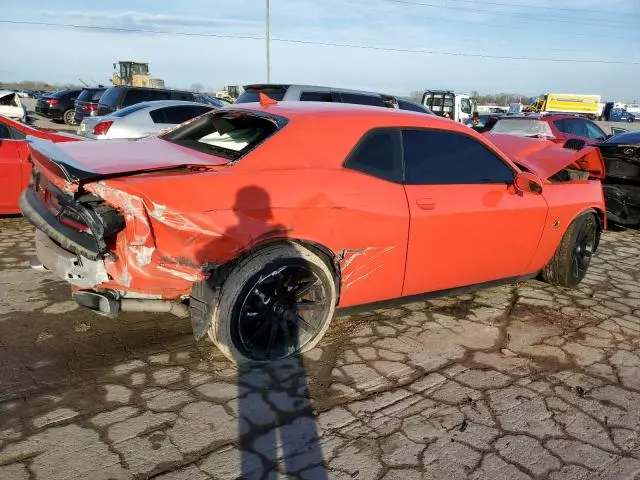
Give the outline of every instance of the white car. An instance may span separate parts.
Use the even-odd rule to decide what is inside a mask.
[[[0,90],[0,114],[15,120],[26,123],[26,109],[22,104],[19,96],[16,92],[8,90]]]
[[[83,118],[78,130],[78,134],[87,138],[96,139],[118,139],[139,138],[156,134],[165,129],[173,127],[214,109],[211,105],[187,101],[167,100],[138,103],[124,108],[105,116],[87,117]]]

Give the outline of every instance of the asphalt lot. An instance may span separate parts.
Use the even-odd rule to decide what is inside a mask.
[[[280,362],[271,366],[237,370],[208,342],[193,342],[188,321],[165,315],[125,314],[114,321],[78,308],[71,299],[68,284],[28,268],[28,256],[33,253],[33,229],[20,217],[0,218],[0,479],[142,479],[181,480],[277,478],[324,479],[527,479],[640,479],[640,231],[606,232],[586,279],[577,290],[565,290],[534,281],[335,319],[324,341],[301,359]]]
[[[288,478],[387,479],[636,479],[640,468],[640,283],[638,272],[640,235],[637,231],[607,232],[585,282],[576,290],[557,289],[536,281],[335,319],[325,339],[302,359],[281,362],[268,367],[236,370],[208,342],[194,343],[188,322],[164,315],[126,314],[113,321],[78,308],[70,299],[68,285],[26,265],[32,251],[32,230],[21,217],[0,219],[0,479],[112,479],[151,478],[167,480],[267,478],[265,471],[288,473]]]

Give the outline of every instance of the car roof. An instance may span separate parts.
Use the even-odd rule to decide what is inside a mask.
[[[528,114],[506,115],[501,116],[500,119],[532,120],[551,121],[570,118],[572,119],[575,118],[579,119],[590,120],[583,116],[572,114],[553,113],[549,114],[545,113],[542,114],[538,113]]]
[[[191,105],[197,106],[214,107],[208,104],[198,102],[177,100],[156,100],[154,101],[150,101],[140,102],[133,105],[139,106],[143,106],[147,108],[153,108],[170,106]]]
[[[296,84],[270,84],[266,83],[264,84],[252,84],[242,87],[246,90],[256,90],[280,88],[285,89],[296,88],[294,89],[305,90],[310,89],[320,91],[332,91],[350,93],[356,93],[372,95],[378,95],[388,97],[396,97],[396,96],[374,91],[361,90],[357,90],[338,87],[316,85]]]
[[[194,93],[186,90],[172,89],[166,88],[144,87],[133,86],[121,85],[113,85],[108,89],[115,88],[119,88],[131,90],[152,91],[175,92],[184,93],[188,93],[194,95]]]
[[[418,125],[428,126],[432,125],[441,128],[456,130],[469,131],[468,127],[436,115],[427,115],[423,113],[393,108],[334,102],[311,102],[283,101],[272,104],[264,105],[256,102],[252,103],[234,104],[224,107],[219,111],[232,110],[248,110],[259,111],[291,119],[304,117],[343,118],[359,118],[373,124],[377,121],[387,119],[406,119],[407,126]],[[397,120],[391,123],[398,124]]]

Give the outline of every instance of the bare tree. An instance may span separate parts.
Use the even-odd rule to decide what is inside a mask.
[[[191,91],[198,93],[202,92],[204,89],[204,85],[198,82],[197,83],[193,83],[191,86]]]

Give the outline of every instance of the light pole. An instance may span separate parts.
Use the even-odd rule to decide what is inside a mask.
[[[270,83],[270,0],[266,0],[266,61],[267,83]]]

